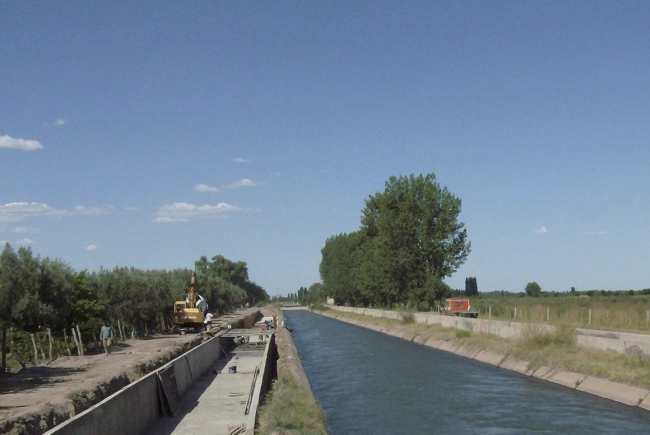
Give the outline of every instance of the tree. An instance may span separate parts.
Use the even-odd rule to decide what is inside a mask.
[[[370,255],[379,262],[376,272],[382,275],[378,281],[381,287],[390,291],[385,299],[387,303],[406,302],[410,295],[422,295],[426,290],[426,284],[452,275],[465,261],[471,250],[464,224],[458,220],[461,209],[461,200],[439,185],[434,174],[424,176],[392,177],[386,182],[384,192],[375,194],[368,199],[362,217],[362,232],[372,240],[372,248],[378,255]]]
[[[530,282],[525,286],[525,291],[526,295],[534,297],[539,297],[541,293],[541,287],[538,283],[534,282]]]
[[[469,277],[465,279],[465,295],[469,297],[472,296],[477,296],[479,292],[478,293],[478,288],[477,281],[476,277]]]

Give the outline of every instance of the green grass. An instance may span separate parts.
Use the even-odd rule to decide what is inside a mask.
[[[289,376],[281,376],[273,384],[270,397],[260,409],[259,420],[259,426],[255,433],[259,435],[278,435],[282,434],[303,435],[327,435],[323,414],[321,409],[311,394],[307,391],[301,388],[295,380]]]

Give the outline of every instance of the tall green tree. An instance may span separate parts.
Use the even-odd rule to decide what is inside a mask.
[[[376,272],[383,276],[378,280],[382,289],[391,289],[384,299],[387,303],[396,302],[407,302],[410,297],[421,295],[426,289],[427,283],[450,276],[464,263],[471,250],[464,224],[458,220],[461,210],[461,200],[449,192],[446,187],[441,187],[433,173],[424,176],[392,177],[386,182],[384,192],[379,192],[367,199],[362,218],[362,231],[373,241],[372,249],[378,251]]]
[[[465,295],[469,297],[478,295],[478,288],[477,281],[476,277],[469,277],[465,279]]]

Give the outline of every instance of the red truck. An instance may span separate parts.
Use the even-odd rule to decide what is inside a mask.
[[[446,305],[444,309],[444,313],[449,315],[453,315],[463,317],[477,318],[480,312],[476,311],[472,311],[470,305],[469,299],[463,298],[452,298],[450,299],[446,299]]]

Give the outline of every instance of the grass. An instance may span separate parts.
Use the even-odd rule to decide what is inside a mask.
[[[532,324],[522,339],[507,339],[494,335],[477,333],[434,325],[418,323],[406,324],[399,320],[360,315],[332,310],[326,314],[332,317],[352,319],[361,323],[370,324],[400,332],[411,338],[420,337],[419,341],[424,342],[429,339],[450,340],[462,340],[462,345],[469,348],[487,350],[503,355],[527,361],[531,370],[544,366],[559,370],[566,370],[643,388],[650,389],[650,361],[645,358],[608,351],[585,350],[576,346],[573,332],[575,328],[571,322],[557,322],[556,332],[551,334]]]
[[[305,435],[326,435],[327,433],[322,410],[309,392],[301,388],[291,376],[280,376],[273,384],[270,398],[263,405],[260,409],[259,420],[259,426],[255,433],[259,435],[278,435],[282,434]]]
[[[492,296],[472,298],[471,302],[472,308],[481,311],[481,318],[490,318],[500,320],[514,320],[520,322],[560,324],[565,323],[582,328],[645,333],[650,333],[650,295],[633,295],[621,294],[617,296],[576,296],[564,295],[536,297],[519,297],[515,296],[499,297]]]

